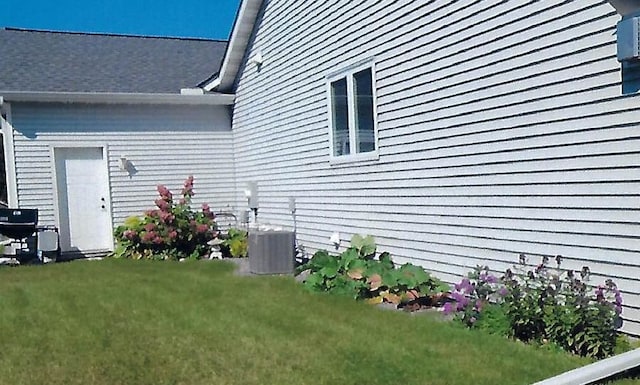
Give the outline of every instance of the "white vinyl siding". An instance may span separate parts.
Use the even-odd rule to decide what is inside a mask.
[[[40,223],[50,225],[55,223],[51,146],[63,147],[81,144],[85,146],[107,146],[113,225],[121,224],[127,216],[140,214],[153,207],[157,194],[157,184],[165,184],[175,195],[179,194],[185,179],[192,174],[195,178],[194,208],[207,201],[214,210],[235,210],[235,185],[233,161],[233,142],[230,129],[230,119],[225,107],[152,106],[44,104],[27,104],[13,103],[12,108],[12,121],[14,130],[16,170],[19,206],[27,208],[39,208]],[[131,174],[120,169],[120,159],[124,155],[131,164]]]
[[[501,270],[510,267],[525,252],[535,264],[542,255],[563,255],[567,269],[589,265],[597,281],[611,276],[622,287],[625,303],[625,331],[640,335],[640,98],[621,94],[620,66],[616,59],[615,27],[620,17],[608,3],[598,0],[517,2],[490,1],[424,2],[405,0],[390,2],[364,0],[349,2],[334,0],[324,2],[272,0],[266,7],[253,44],[262,50],[266,62],[259,71],[248,65],[239,78],[234,116],[234,133],[238,179],[257,181],[260,191],[260,216],[264,222],[292,225],[287,198],[296,197],[299,241],[310,251],[332,247],[328,239],[335,230],[343,235],[342,247],[354,232],[374,234],[381,250],[389,250],[399,262],[417,262],[451,283],[480,263]],[[375,68],[379,159],[375,162],[332,164],[327,122],[327,74],[375,56]]]

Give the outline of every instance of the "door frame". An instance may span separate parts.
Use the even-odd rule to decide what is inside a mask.
[[[110,184],[111,180],[109,171],[108,146],[106,143],[87,142],[72,142],[74,143],[54,144],[49,145],[50,152],[52,179],[53,201],[54,215],[56,226],[61,231],[65,230],[61,228],[61,214],[59,204],[58,177],[56,167],[56,149],[61,149],[68,148],[72,149],[89,148],[98,148],[102,150],[103,168],[106,176],[105,187],[107,190],[105,194],[106,198],[107,211],[110,227],[113,230],[113,212],[111,196],[111,188]],[[109,231],[107,240],[109,245],[108,251],[113,251],[114,247],[113,231]]]

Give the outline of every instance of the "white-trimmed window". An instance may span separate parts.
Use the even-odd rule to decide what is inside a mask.
[[[360,160],[377,158],[378,154],[375,85],[375,74],[373,62],[369,61],[351,67],[327,77],[327,88],[329,107],[329,122],[331,157],[335,160]]]

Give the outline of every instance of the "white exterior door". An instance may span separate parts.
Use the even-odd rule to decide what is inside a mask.
[[[102,147],[84,147],[82,148],[58,148],[54,149],[60,232],[60,244],[62,251],[102,251],[112,249],[111,221],[108,182],[108,171],[104,156]]]

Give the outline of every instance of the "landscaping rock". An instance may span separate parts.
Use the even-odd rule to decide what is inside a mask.
[[[311,270],[309,269],[303,271],[295,277],[295,279],[296,281],[301,283],[305,281],[309,276],[311,274]]]
[[[385,302],[383,302],[378,304],[377,303],[376,307],[383,310],[395,310],[393,311],[399,310],[396,304]]]

